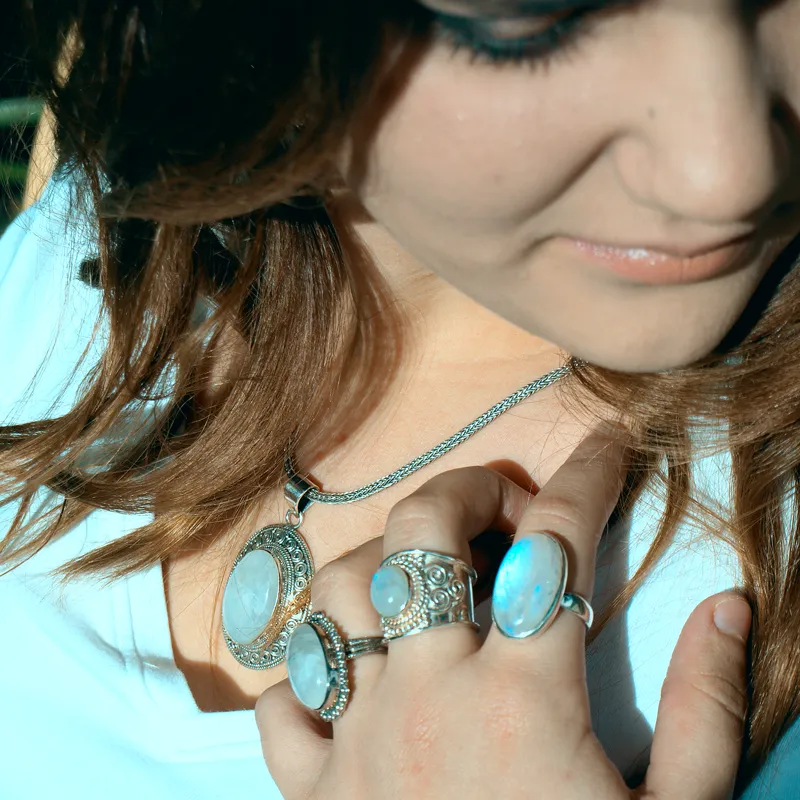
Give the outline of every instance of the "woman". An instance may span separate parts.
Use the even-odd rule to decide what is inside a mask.
[[[795,109],[800,105],[795,37],[800,2],[493,3],[457,0],[371,4],[112,4],[29,3],[43,74],[66,58],[65,75],[49,78],[47,98],[59,123],[59,156],[74,172],[58,174],[39,208],[12,233],[19,292],[8,294],[7,320],[35,288],[38,331],[64,307],[58,283],[34,284],[19,264],[42,263],[38,241],[59,242],[59,212],[67,209],[69,240],[46,263],[81,272],[65,319],[81,321],[64,364],[85,352],[80,390],[43,422],[52,394],[42,391],[3,433],[2,470],[11,511],[6,591],[20,609],[9,633],[59,657],[57,663],[14,661],[26,687],[51,685],[54,667],[73,691],[50,701],[48,719],[86,736],[53,749],[52,772],[61,782],[88,747],[99,755],[81,792],[214,796],[265,785],[253,707],[273,776],[285,796],[522,795],[532,768],[543,796],[619,796],[644,768],[666,662],[693,607],[675,659],[645,790],[655,796],[722,797],[731,790],[738,755],[748,608],[733,610],[717,592],[741,582],[753,609],[747,766],[758,766],[798,713],[798,653],[794,474],[797,468],[794,238],[798,228]],[[473,559],[485,594],[508,544],[486,535],[470,553],[466,540],[490,527],[568,559],[568,601],[551,628],[530,641],[514,605],[514,548],[501,564],[483,647],[467,625],[421,621],[442,631],[391,629],[391,572],[369,587],[384,558],[411,548],[452,559],[434,566],[467,576]],[[352,698],[338,688],[334,738],[315,712],[305,712],[283,680],[294,629],[308,623],[310,609],[326,612],[346,639],[387,637],[389,653],[359,656],[352,664]],[[362,486],[412,460],[529,380],[548,378],[496,411],[489,428],[424,471],[331,508],[304,478],[335,491]],[[588,665],[593,737],[580,652],[586,625],[571,618],[569,602],[586,623],[597,605]],[[67,604],[50,601],[54,570],[70,562]],[[619,496],[625,490],[601,549],[594,599],[594,544]],[[33,362],[23,347],[5,371],[20,377]],[[601,420],[623,423],[631,439],[619,432],[588,433]],[[256,550],[263,570],[236,570]],[[256,586],[262,609],[236,599]],[[464,576],[457,606],[471,620]],[[92,574],[118,578],[103,589],[85,579]],[[18,731],[29,688],[10,718]],[[247,632],[248,613],[270,634]],[[108,320],[91,333],[101,300]],[[289,551],[302,581],[280,560]]]

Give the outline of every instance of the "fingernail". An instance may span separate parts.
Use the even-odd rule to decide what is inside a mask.
[[[752,614],[749,604],[741,596],[724,600],[715,608],[713,616],[716,627],[723,633],[737,637],[743,642],[747,641],[751,624]]]

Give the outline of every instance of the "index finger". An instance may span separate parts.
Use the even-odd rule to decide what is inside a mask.
[[[545,598],[551,586],[542,586],[542,579],[548,581],[547,566],[537,563],[538,551],[529,545],[534,533],[551,533],[563,544],[567,558],[567,592],[579,594],[591,602],[594,585],[597,545],[611,513],[619,497],[627,471],[625,454],[629,435],[621,428],[604,425],[586,437],[529,504],[520,521],[512,548],[506,556],[497,579],[493,598],[494,608],[522,631],[546,603]],[[543,653],[552,649],[555,659],[560,660],[570,652],[582,656],[585,626],[578,617],[564,621],[556,620],[553,630],[544,632],[542,641],[532,645]],[[485,646],[487,652],[505,651],[530,654],[530,648],[517,639],[509,638],[493,628]],[[559,616],[574,617],[571,613],[559,612]]]

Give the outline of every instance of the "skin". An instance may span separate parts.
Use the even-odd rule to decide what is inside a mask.
[[[377,94],[380,123],[357,125],[342,167],[350,192],[339,212],[369,247],[402,307],[412,312],[418,347],[417,391],[432,386],[437,364],[460,364],[476,392],[514,361],[539,366],[561,350],[625,371],[662,370],[688,364],[712,351],[739,316],[774,258],[798,230],[794,217],[783,232],[767,227],[777,208],[796,199],[794,131],[773,112],[779,102],[794,114],[800,101],[800,58],[788,35],[800,22],[800,2],[766,3],[750,28],[735,0],[652,0],[609,11],[570,57],[552,63],[549,71],[474,63],[439,44],[418,55],[393,90]],[[591,731],[585,680],[584,627],[564,612],[541,639],[509,640],[492,628],[485,644],[461,625],[390,642],[388,655],[355,660],[351,705],[331,730],[299,704],[285,681],[265,690],[255,707],[265,758],[285,798],[491,797],[502,787],[503,797],[693,798],[730,798],[741,745],[749,609],[739,601],[724,633],[713,623],[728,594],[701,603],[684,627],[663,690],[649,771],[641,788],[628,790]],[[471,559],[466,539],[489,526],[507,524],[517,533],[551,530],[569,545],[571,588],[591,595],[597,542],[625,473],[618,436],[607,433],[559,448],[562,458],[534,498],[482,468],[443,471],[392,506],[382,536],[323,566],[312,586],[314,608],[326,610],[348,636],[378,635],[381,625],[369,601],[369,580],[383,556],[416,546]],[[764,241],[747,263],[712,279],[667,286],[643,285],[617,276],[571,254],[559,237],[568,236],[630,247],[657,242],[692,251],[760,229]],[[543,437],[564,429],[561,416],[532,425]],[[441,11],[469,13],[468,0],[434,0]],[[415,392],[405,392],[405,406],[414,405]]]
[[[342,170],[350,194],[340,198],[334,214],[366,243],[412,326],[407,373],[355,437],[315,464],[315,474],[348,488],[392,470],[520,384],[558,364],[563,350],[629,372],[681,366],[707,353],[719,342],[790,235],[771,231],[761,253],[737,271],[705,282],[668,287],[636,286],[566,253],[560,234],[630,246],[658,240],[689,248],[750,233],[782,204],[794,201],[796,146],[788,126],[771,119],[770,105],[778,100],[794,112],[800,99],[800,56],[789,33],[800,23],[800,1],[784,0],[765,7],[751,37],[734,0],[654,0],[606,14],[576,52],[545,69],[477,64],[439,44],[421,55],[392,103],[381,109],[377,131],[363,139],[356,130],[348,151],[368,154],[364,173],[343,153]],[[300,709],[279,669],[266,676],[236,666],[223,646],[209,658],[208,631],[220,631],[213,589],[231,562],[228,552],[168,560],[164,576],[175,658],[203,711],[255,706],[268,764],[285,797],[488,797],[503,779],[504,797],[530,797],[530,775],[536,773],[541,797],[631,797],[591,733],[583,668],[584,628],[564,613],[541,640],[516,642],[492,632],[485,650],[465,628],[393,642],[389,655],[354,662],[355,697],[331,740],[314,715]],[[551,529],[566,542],[572,559],[570,589],[591,598],[597,540],[620,488],[625,463],[608,439],[585,438],[586,423],[566,413],[548,393],[510,414],[425,473],[352,508],[315,508],[305,533],[320,569],[314,583],[314,605],[329,612],[349,635],[376,635],[380,627],[368,599],[369,578],[385,555],[406,547],[438,548],[469,560],[468,536],[493,524],[518,532]],[[684,628],[665,687],[647,783],[638,796],[718,799],[730,793],[742,738],[748,608],[736,601],[737,630],[721,632],[713,621],[727,594],[704,601]],[[535,495],[481,466],[502,458],[546,488]],[[255,528],[282,518],[282,498],[272,497],[232,538],[243,543]],[[29,187],[29,201],[39,194],[51,161],[45,152]],[[441,0],[440,10],[468,14],[469,1]],[[52,137],[46,120],[36,148],[44,154]],[[528,18],[526,33],[545,27],[553,20]],[[426,746],[425,729],[449,747]]]
[[[628,371],[670,368],[690,362],[712,350],[740,313],[772,259],[795,231],[769,242],[763,255],[734,273],[703,282],[668,287],[637,285],[568,254],[557,234],[629,245],[658,241],[693,247],[750,232],[781,204],[794,200],[797,145],[786,119],[771,119],[768,100],[795,110],[800,100],[800,55],[789,32],[800,29],[800,0],[766,3],[750,22],[734,0],[652,0],[604,12],[590,34],[546,69],[475,62],[442,42],[413,54],[413,69],[400,63],[365,110],[370,120],[360,120],[340,163],[347,189],[331,210],[342,232],[351,226],[368,248],[410,325],[401,376],[354,435],[323,452],[300,452],[298,460],[326,490],[357,488],[410,460],[529,380],[561,364],[564,351]],[[586,434],[591,420],[578,417],[549,390],[527,401],[430,467],[360,504],[314,507],[303,530],[320,569],[382,533],[392,507],[438,472],[469,465],[503,465],[521,486],[544,486]],[[282,668],[256,675],[236,663],[220,640],[215,588],[229,570],[232,556],[256,528],[282,518],[286,506],[280,492],[266,498],[248,523],[229,533],[222,553],[187,553],[165,563],[165,580],[176,658],[204,709],[251,707],[264,688],[284,678]],[[554,17],[527,17],[525,36],[551,25]],[[452,0],[444,11],[468,13],[468,0]],[[208,631],[216,632],[215,653],[208,652]]]
[[[790,209],[781,232],[771,227],[777,208],[798,201],[796,133],[776,111],[779,103],[796,115],[800,104],[800,53],[789,33],[800,26],[800,3],[792,0],[768,4],[750,21],[734,0],[656,0],[607,10],[594,17],[591,33],[547,65],[492,64],[438,41],[417,57],[398,94],[384,91],[368,109],[381,117],[375,133],[355,134],[350,152],[368,153],[364,170],[345,155],[342,168],[352,192],[374,221],[357,227],[402,300],[414,305],[432,331],[446,329],[449,340],[481,338],[480,325],[488,325],[499,348],[529,353],[554,346],[605,366],[628,371],[661,370],[687,364],[712,351],[739,316],[772,261],[798,227],[796,208]],[[694,250],[757,231],[768,239],[742,268],[706,281],[654,287],[619,277],[571,252],[559,235],[632,247],[653,242]],[[462,301],[451,286],[511,323],[502,331],[488,314],[457,323]],[[426,0],[428,8],[470,15],[471,0]],[[556,17],[542,15],[517,24],[517,37],[549,27]],[[534,336],[521,338],[515,327]]]
[[[629,789],[592,732],[585,674],[584,623],[563,611],[540,637],[509,639],[492,627],[484,644],[469,626],[453,625],[390,641],[387,654],[364,656],[352,662],[350,674],[354,689],[343,715],[330,726],[299,704],[285,681],[261,695],[255,709],[264,753],[272,775],[286,800],[339,797],[390,800],[397,798],[516,798],[626,800],[720,800],[731,797],[741,746],[745,708],[746,643],[751,617],[748,605],[727,592],[703,601],[686,622],[663,687],[649,767],[641,787]],[[378,619],[369,601],[369,578],[384,556],[418,546],[471,561],[468,540],[486,527],[511,525],[519,538],[532,531],[552,531],[570,552],[570,589],[592,596],[597,542],[621,486],[624,469],[624,435],[598,431],[587,437],[535,498],[495,472],[475,467],[441,473],[391,509],[384,537],[371,541],[321,571],[312,585],[312,603],[335,619],[347,637],[380,634]]]

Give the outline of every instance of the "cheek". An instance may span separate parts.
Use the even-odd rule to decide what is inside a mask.
[[[525,66],[494,67],[468,64],[465,56],[452,57],[435,49],[411,75],[399,98],[385,114],[369,146],[366,178],[359,191],[363,202],[378,218],[396,213],[445,221],[486,232],[504,231],[544,209],[567,188],[597,147],[591,119],[581,99],[586,91],[576,92],[567,70],[557,79],[534,74]]]

